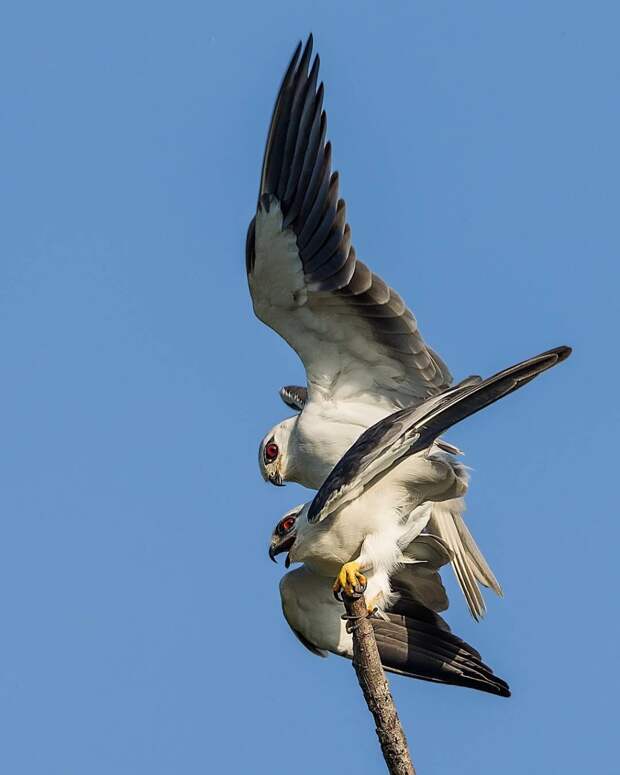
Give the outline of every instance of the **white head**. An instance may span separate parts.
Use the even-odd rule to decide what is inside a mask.
[[[284,565],[288,568],[290,564],[290,559],[288,554],[294,545],[297,535],[298,521],[306,504],[300,504],[287,512],[280,520],[275,527],[271,536],[269,546],[269,557],[276,563],[276,556],[281,553],[287,552],[287,557]]]
[[[272,428],[260,443],[258,456],[259,462],[259,468],[264,480],[281,487],[287,479],[287,466],[289,442],[297,416],[285,420]]]

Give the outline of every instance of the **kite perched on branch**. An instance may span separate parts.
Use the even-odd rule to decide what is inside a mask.
[[[305,563],[313,572],[335,579],[334,591],[355,594],[369,580],[369,595],[372,578],[371,606],[385,609],[390,601],[393,571],[405,561],[407,549],[428,525],[433,508],[430,502],[443,494],[437,488],[437,477],[444,485],[447,480],[444,471],[451,464],[429,451],[438,435],[456,423],[519,389],[568,356],[569,348],[556,348],[504,370],[486,379],[472,378],[415,408],[401,410],[378,422],[362,434],[336,465],[312,501],[300,508],[295,515],[295,537],[288,548],[288,561]],[[462,494],[464,486],[457,464],[452,463],[453,478],[448,498],[452,499]]]
[[[380,613],[373,611],[370,617],[382,665],[388,671],[420,679],[468,687],[503,696],[510,695],[506,682],[496,676],[482,661],[478,652],[451,632],[449,627],[438,612],[448,609],[448,599],[438,571],[451,560],[451,552],[439,538],[430,534],[422,534],[404,548],[398,566],[392,574],[390,599]],[[343,610],[341,602],[334,597],[330,578],[311,571],[310,566],[302,565],[283,576],[280,585],[283,613],[289,625],[302,644],[316,655],[323,656],[328,652],[353,658],[353,638],[347,620],[342,618]],[[293,511],[284,516],[273,532],[269,549],[271,559],[289,550],[294,540],[299,512]],[[368,578],[367,597],[372,600],[374,578]]]
[[[281,585],[283,611],[296,636],[315,654],[330,651],[354,659],[365,696],[375,716],[384,753],[393,772],[413,772],[409,758],[403,755],[399,770],[397,749],[407,751],[404,735],[395,722],[393,741],[381,725],[397,718],[393,705],[385,719],[379,709],[379,685],[384,678],[381,668],[423,679],[465,686],[508,697],[508,684],[493,674],[473,648],[453,634],[438,613],[448,606],[437,570],[450,562],[474,619],[486,613],[480,587],[485,585],[501,595],[501,588],[462,518],[469,475],[456,457],[461,451],[440,436],[455,424],[517,390],[570,355],[570,347],[556,347],[485,378],[471,375],[454,386],[447,365],[423,340],[416,319],[401,297],[357,258],[336,171],[332,171],[318,55],[312,60],[312,35],[304,47],[299,44],[285,74],[272,115],[262,169],[256,213],[249,226],[246,243],[246,269],[255,315],[284,338],[300,357],[305,369],[307,386],[284,386],[279,395],[296,414],[270,429],[259,446],[259,467],[265,480],[279,486],[290,480],[318,491],[313,500],[289,512],[279,523],[270,543],[270,556],[287,551],[287,561],[304,565],[284,576]],[[360,609],[360,598],[365,592],[369,607]],[[348,625],[341,620],[346,606]]]
[[[263,439],[258,455],[263,477],[277,486],[290,480],[317,490],[335,465],[364,430],[398,409],[414,407],[448,389],[453,379],[444,361],[424,342],[415,318],[400,296],[355,256],[344,200],[339,197],[339,175],[331,170],[331,144],[326,140],[327,120],[323,105],[323,84],[318,84],[319,56],[310,67],[312,36],[303,50],[297,47],[282,83],[269,130],[259,190],[257,211],[248,228],[245,260],[255,314],[294,348],[304,364],[308,387],[284,387],[281,392],[283,400],[300,414],[275,426]],[[486,608],[478,585],[488,586],[501,596],[501,588],[463,520],[464,501],[458,499],[449,508],[435,509],[432,528],[453,550],[453,568],[472,614],[477,620],[483,616]],[[454,478],[449,461],[435,464],[438,488],[448,492]],[[455,447],[437,442],[438,451],[458,452]]]

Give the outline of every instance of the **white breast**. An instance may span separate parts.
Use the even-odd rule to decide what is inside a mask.
[[[403,523],[413,509],[410,489],[394,482],[389,474],[366,491],[357,499],[347,504],[338,511],[316,524],[309,524],[306,517],[307,510],[298,518],[297,537],[290,554],[292,562],[306,562],[314,572],[334,578],[343,564],[357,558],[364,542],[369,536],[380,535],[383,544],[394,542],[403,529]]]
[[[297,420],[290,439],[287,464],[287,478],[313,489],[318,489],[341,458],[367,428],[392,412],[395,408],[384,408],[357,402],[335,402],[316,400],[310,400]]]
[[[429,456],[425,452],[408,459],[366,489],[356,498],[318,523],[310,524],[307,520],[307,508],[300,516],[297,527],[297,537],[289,558],[294,562],[304,562],[316,573],[334,578],[343,564],[358,559],[361,552],[371,568],[391,571],[398,553],[397,543],[406,528],[411,532],[410,541],[425,527],[426,521],[420,520],[417,532],[407,521],[413,511],[425,501],[438,501],[460,497],[466,490],[466,483],[459,477],[450,457],[442,454]]]

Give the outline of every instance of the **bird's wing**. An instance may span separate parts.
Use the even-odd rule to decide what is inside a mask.
[[[451,561],[452,554],[440,537],[425,533],[420,535],[403,550],[403,562],[391,577],[390,582],[392,590],[401,597],[407,596],[434,612],[445,611],[450,604],[439,573],[439,568]]]
[[[289,407],[297,411],[302,411],[307,401],[307,388],[300,386],[294,386],[285,386],[280,389],[279,394],[283,402]]]
[[[325,579],[312,573],[304,565],[283,575],[280,580],[279,589],[283,615],[294,635],[310,652],[318,656],[327,657],[327,651],[320,644],[338,641],[341,628],[339,619],[332,616],[335,602],[328,583],[325,596]]]
[[[514,365],[484,380],[469,380],[437,397],[430,399],[420,406],[401,410],[380,421],[363,433],[336,465],[319,490],[309,508],[308,522],[317,522],[360,495],[368,485],[392,469],[405,458],[430,447],[436,438],[453,425],[522,387],[540,374],[568,357],[571,351],[569,347],[558,347]]]
[[[300,43],[288,67],[276,101],[267,139],[256,214],[249,226],[246,245],[246,268],[255,314],[294,348],[305,366],[311,397],[343,400],[355,396],[392,401],[401,406],[419,402],[447,388],[452,378],[444,362],[423,342],[415,318],[400,297],[356,258],[346,217],[345,202],[339,197],[338,174],[331,172],[331,145],[326,140],[326,116],[323,110],[323,83],[317,86],[319,65],[318,55],[310,68],[312,36],[302,51]]]
[[[462,515],[465,509],[464,498],[445,501],[432,503],[430,516],[427,529],[437,534],[449,548],[452,554],[451,564],[472,616],[477,622],[485,615],[486,607],[479,585],[489,587],[502,597],[501,587],[466,525]]]
[[[326,658],[328,655],[327,651],[319,648],[304,636],[301,632],[296,629],[289,623],[290,628],[294,634],[301,644],[313,654],[320,657]]]
[[[510,690],[507,683],[496,675],[481,659],[480,655],[473,647],[450,632],[448,627],[442,619],[418,604],[413,604],[403,607],[399,608],[407,613],[387,613],[387,620],[370,618],[382,664],[388,671],[424,680],[463,686],[506,697],[510,696]],[[443,626],[429,618],[430,614],[441,622]]]

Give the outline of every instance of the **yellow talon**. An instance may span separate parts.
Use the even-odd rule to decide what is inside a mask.
[[[366,578],[360,571],[360,565],[356,562],[348,562],[343,565],[340,570],[333,586],[333,590],[336,595],[343,592],[349,596],[362,593],[367,583]]]

